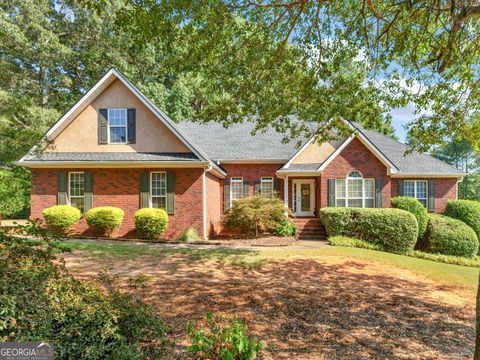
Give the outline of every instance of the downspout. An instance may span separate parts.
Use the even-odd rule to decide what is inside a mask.
[[[210,164],[204,168],[204,171],[202,175],[202,179],[203,199],[203,238],[204,240],[208,240],[207,233],[207,204],[206,183],[206,172],[210,171],[212,169],[212,165]]]

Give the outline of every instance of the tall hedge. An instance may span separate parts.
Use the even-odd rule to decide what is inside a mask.
[[[480,238],[480,201],[464,200],[449,200],[447,204],[444,214],[445,215],[462,221],[471,227],[475,231],[478,238]]]
[[[350,208],[324,208],[320,210],[320,217],[326,229],[328,236],[332,236],[341,235],[354,237],[378,246],[389,252],[402,253],[412,250],[417,240],[418,230],[418,224],[414,215],[406,211],[398,209],[372,209]]]
[[[474,230],[462,221],[438,214],[428,214],[429,219],[426,234],[423,240],[419,242],[418,249],[426,252],[465,257],[474,258],[478,252],[479,242]]]
[[[423,237],[427,229],[428,217],[427,218],[428,213],[426,207],[417,199],[412,197],[402,196],[394,197],[391,201],[392,207],[410,212],[416,217],[418,224],[418,238]]]

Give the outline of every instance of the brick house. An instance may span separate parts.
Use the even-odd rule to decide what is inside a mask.
[[[141,207],[163,207],[170,215],[169,226],[164,236],[170,238],[177,237],[187,226],[192,226],[206,239],[220,232],[222,216],[235,199],[257,192],[267,195],[277,193],[298,218],[318,218],[319,208],[329,206],[370,207],[389,207],[391,198],[400,195],[417,197],[431,212],[442,212],[448,199],[455,199],[457,195],[457,183],[465,174],[457,169],[430,156],[414,152],[404,156],[407,146],[377,132],[352,124],[353,136],[322,143],[309,139],[298,149],[292,143],[282,144],[282,135],[271,130],[252,136],[253,124],[248,122],[225,128],[217,123],[200,124],[186,121],[175,123],[116,70],[111,69],[67,112],[54,125],[47,133],[44,142],[21,159],[17,164],[30,168],[32,175],[31,214],[32,218],[41,218],[43,209],[58,204],[69,204],[85,211],[92,207],[107,205],[121,207],[125,212],[125,220],[117,235],[126,236],[134,232],[133,214]],[[83,218],[75,227],[80,234],[89,230]]]

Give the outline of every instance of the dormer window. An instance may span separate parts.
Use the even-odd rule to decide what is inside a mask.
[[[128,134],[127,125],[127,109],[116,109],[108,109],[108,127],[109,143],[116,144],[123,144],[127,143]]]

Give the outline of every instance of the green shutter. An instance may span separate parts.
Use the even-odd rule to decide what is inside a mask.
[[[93,207],[93,177],[92,173],[86,172],[84,174],[85,191],[84,194],[84,211],[86,212]]]
[[[254,193],[256,194],[260,194],[261,192],[261,180],[256,180],[254,184]]]
[[[249,192],[249,183],[248,181],[244,181],[243,184],[243,195],[244,197],[248,197],[250,195]]]
[[[128,143],[130,143],[134,144],[136,141],[136,110],[134,109],[127,109],[127,129]]]
[[[334,207],[335,205],[335,190],[336,180],[334,179],[328,179],[327,185],[328,189],[328,206],[330,207]]]
[[[382,195],[383,183],[382,178],[376,178],[375,181],[375,205],[377,208],[381,208],[383,207],[382,202]]]
[[[175,173],[171,172],[167,172],[166,174],[167,178],[167,191],[166,206],[166,210],[168,214],[174,214],[175,202]]]
[[[432,179],[428,181],[428,211],[434,212],[435,210],[435,180]]]
[[[225,179],[224,184],[224,212],[227,212],[230,207],[230,181],[229,179]]]
[[[66,205],[67,203],[67,177],[66,173],[58,173],[58,180],[57,185],[58,183],[57,190],[57,205]]]
[[[98,143],[101,144],[107,144],[108,142],[108,109],[101,109],[99,110],[98,123]]]
[[[149,206],[149,173],[141,173],[140,176],[140,208],[148,208]]]
[[[402,180],[398,180],[397,183],[397,192],[398,196],[403,196],[404,194],[404,181]]]

